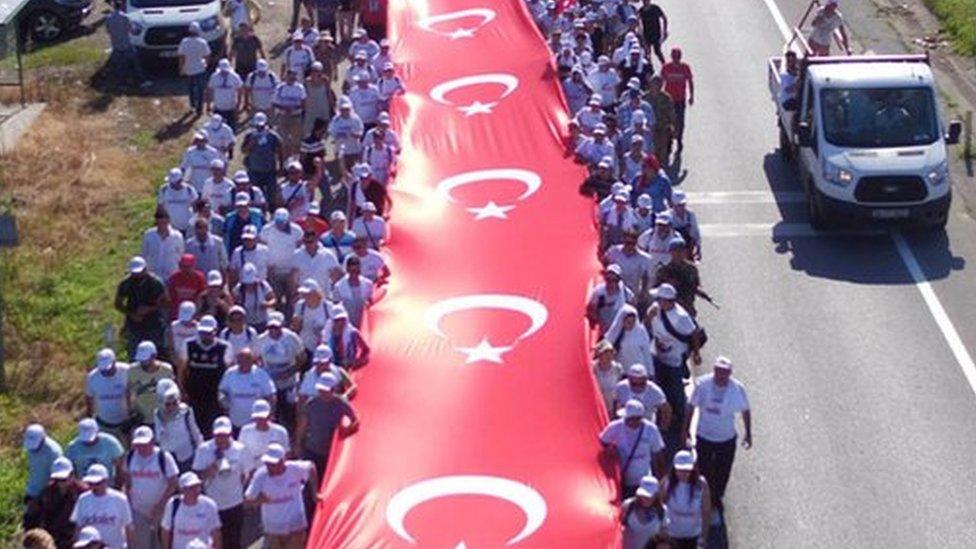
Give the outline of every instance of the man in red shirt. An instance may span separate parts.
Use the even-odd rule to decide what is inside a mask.
[[[694,102],[694,87],[691,66],[681,61],[682,53],[680,48],[675,47],[670,51],[671,61],[663,65],[661,69],[661,77],[663,78],[665,91],[673,100],[675,116],[674,132],[677,143],[677,153],[681,152],[683,148],[683,134],[685,122],[685,113],[686,105],[691,106]]]
[[[196,302],[198,296],[207,289],[206,279],[203,273],[195,268],[196,262],[195,256],[191,254],[183,254],[179,262],[177,271],[170,276],[166,283],[168,294],[172,304],[177,305],[185,301]],[[170,320],[176,320],[178,310],[175,305],[170,312]]]

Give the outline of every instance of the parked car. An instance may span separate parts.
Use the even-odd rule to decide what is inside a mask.
[[[73,30],[77,29],[93,9],[93,0],[30,0],[18,16],[22,40],[29,39],[37,43],[47,43],[60,40]]]

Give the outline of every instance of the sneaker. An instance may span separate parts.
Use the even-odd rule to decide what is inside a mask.
[[[721,525],[723,521],[721,512],[717,509],[713,509],[711,512],[710,523],[711,526],[716,527]]]

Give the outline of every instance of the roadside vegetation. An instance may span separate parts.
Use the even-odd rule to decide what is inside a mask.
[[[952,41],[954,47],[958,53],[969,56],[976,56],[976,0],[924,0],[926,4],[941,20]]]

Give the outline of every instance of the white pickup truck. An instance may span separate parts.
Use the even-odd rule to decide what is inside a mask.
[[[816,228],[826,228],[844,221],[888,221],[897,220],[938,227],[945,226],[951,201],[947,146],[958,142],[962,128],[960,122],[951,122],[946,129],[941,119],[934,79],[926,55],[866,55],[841,57],[808,57],[799,61],[792,95],[782,89],[785,58],[781,56],[769,59],[769,89],[777,108],[781,154],[789,161],[796,161],[805,190],[811,224]]]

